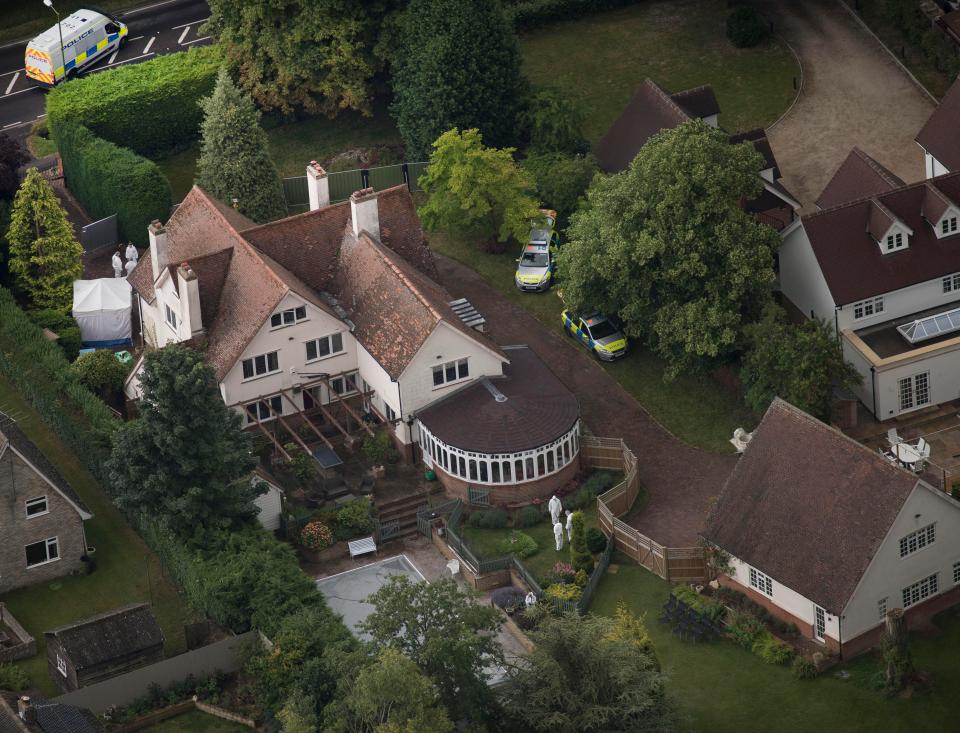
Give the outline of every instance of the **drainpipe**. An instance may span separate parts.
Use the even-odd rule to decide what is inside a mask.
[[[835,312],[834,316],[835,322],[835,335],[838,341],[840,341],[840,336],[838,324],[838,313],[842,306],[835,306]]]
[[[875,376],[876,370],[875,366],[871,365],[870,369],[871,373],[871,380],[872,402],[873,412],[876,418],[877,414],[876,393],[876,387]]]

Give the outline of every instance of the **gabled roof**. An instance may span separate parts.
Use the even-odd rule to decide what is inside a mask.
[[[35,444],[23,432],[14,420],[0,411],[0,458],[4,453],[10,447],[29,464],[69,503],[75,508],[83,520],[90,519],[93,515],[73,489]]]
[[[906,185],[903,181],[874,159],[858,148],[854,147],[832,177],[816,201],[816,205],[821,209],[825,209],[859,199],[891,191]]]
[[[39,696],[31,696],[31,702],[36,712],[37,720],[35,724],[27,725],[19,717],[17,711],[17,695],[9,692],[0,692],[0,733],[98,733],[104,729],[94,715],[88,710],[71,705],[49,701]]]
[[[45,637],[56,639],[77,670],[87,669],[109,661],[144,651],[163,644],[164,640],[163,634],[148,603],[139,603],[121,607],[66,625],[45,632]]]
[[[672,94],[669,97],[675,102],[692,118],[703,118],[720,114],[720,108],[713,89],[711,85],[707,84]]]
[[[912,473],[888,463],[883,457],[779,398],[772,403],[726,483],[702,533],[707,540],[836,615],[842,612],[905,502],[919,481]]]
[[[960,171],[960,77],[951,86],[916,137],[916,141],[931,155],[952,172]]]
[[[923,218],[923,203],[927,185],[933,186],[951,202],[960,202],[960,173],[952,173],[935,179],[905,186],[889,192],[853,201],[803,217],[802,222],[834,302],[838,305],[844,305],[960,271],[960,236],[954,235],[938,239],[932,225]],[[883,254],[868,230],[868,222],[878,208],[877,203],[912,233],[909,247],[887,254]]]
[[[765,162],[764,169],[773,169],[773,179],[779,179],[781,175],[778,163],[775,157],[771,146],[764,130],[759,128],[733,134],[728,137],[731,144],[738,144],[742,142],[751,142],[757,152],[763,156]]]

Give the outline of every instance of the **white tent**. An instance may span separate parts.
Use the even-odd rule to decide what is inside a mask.
[[[87,346],[104,347],[131,344],[131,287],[125,278],[102,278],[93,280],[79,280],[74,282],[74,292],[72,314],[80,329],[82,342]]]

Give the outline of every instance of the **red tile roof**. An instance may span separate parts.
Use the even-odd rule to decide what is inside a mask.
[[[842,612],[905,501],[919,481],[912,473],[889,464],[882,456],[778,398],[770,406],[743,455],[730,475],[707,521],[703,536],[710,542],[819,605],[834,615]]]
[[[837,170],[815,203],[820,209],[825,209],[865,197],[887,192],[906,185],[902,180],[860,149],[854,147]]]
[[[934,186],[949,200],[960,204],[960,172],[903,187],[887,193],[850,202],[803,217],[803,225],[834,301],[837,305],[845,305],[952,273],[960,271],[960,236],[956,235],[938,239],[931,224],[923,219],[922,214],[927,185]],[[876,219],[894,217],[913,231],[907,248],[887,254],[882,253],[878,244],[870,235],[869,227],[880,228]]]
[[[948,169],[952,172],[960,171],[960,77],[952,85],[915,139],[922,147]]]

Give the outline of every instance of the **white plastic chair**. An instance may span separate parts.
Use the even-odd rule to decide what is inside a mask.
[[[448,561],[446,565],[447,569],[451,572],[451,576],[456,577],[460,572],[460,563],[458,559],[455,558]]]
[[[887,432],[887,437],[888,443],[892,446],[897,444],[901,442],[901,438],[899,436],[896,428],[890,428]]]

